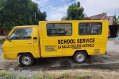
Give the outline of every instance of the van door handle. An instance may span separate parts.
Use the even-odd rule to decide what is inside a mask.
[[[38,39],[36,38],[38,37],[33,37],[34,40]]]
[[[30,42],[28,42],[28,44],[33,44]]]

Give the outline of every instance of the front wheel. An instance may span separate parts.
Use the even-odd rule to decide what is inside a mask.
[[[87,57],[86,53],[84,52],[78,52],[74,54],[73,58],[76,63],[82,63],[86,61]]]
[[[20,56],[19,54],[18,60],[19,58],[19,62],[21,66],[29,66],[33,65],[34,61],[34,59],[32,55],[26,54],[21,54]]]

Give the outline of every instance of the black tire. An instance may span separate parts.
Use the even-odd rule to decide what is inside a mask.
[[[32,66],[34,63],[34,57],[32,55],[28,54],[22,54],[18,56],[19,62],[21,66],[26,66],[24,67],[28,66]]]
[[[73,57],[74,62],[78,63],[82,63],[86,61],[87,57],[87,56],[86,52],[80,51],[78,52],[76,52]]]

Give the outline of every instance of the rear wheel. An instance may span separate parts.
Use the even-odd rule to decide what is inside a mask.
[[[18,60],[19,58],[19,62],[21,66],[30,66],[34,64],[34,59],[32,55],[28,54],[21,54],[20,56],[19,54]]]
[[[85,62],[87,58],[87,54],[84,52],[80,51],[76,53],[75,53],[73,57],[74,61],[77,63],[81,63]]]

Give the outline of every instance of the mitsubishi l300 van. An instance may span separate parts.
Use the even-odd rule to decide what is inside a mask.
[[[58,57],[62,57],[69,56],[73,57],[74,61],[78,63],[81,63],[86,61],[87,57],[91,56],[92,55],[105,55],[106,53],[106,47],[108,36],[108,21],[104,20],[72,20],[70,21],[41,21],[40,20],[39,25],[25,26],[17,26],[12,29],[8,35],[2,46],[3,52],[3,57],[6,59],[18,59],[21,65],[26,66],[28,66],[33,65],[34,61],[35,58],[39,58]]]

